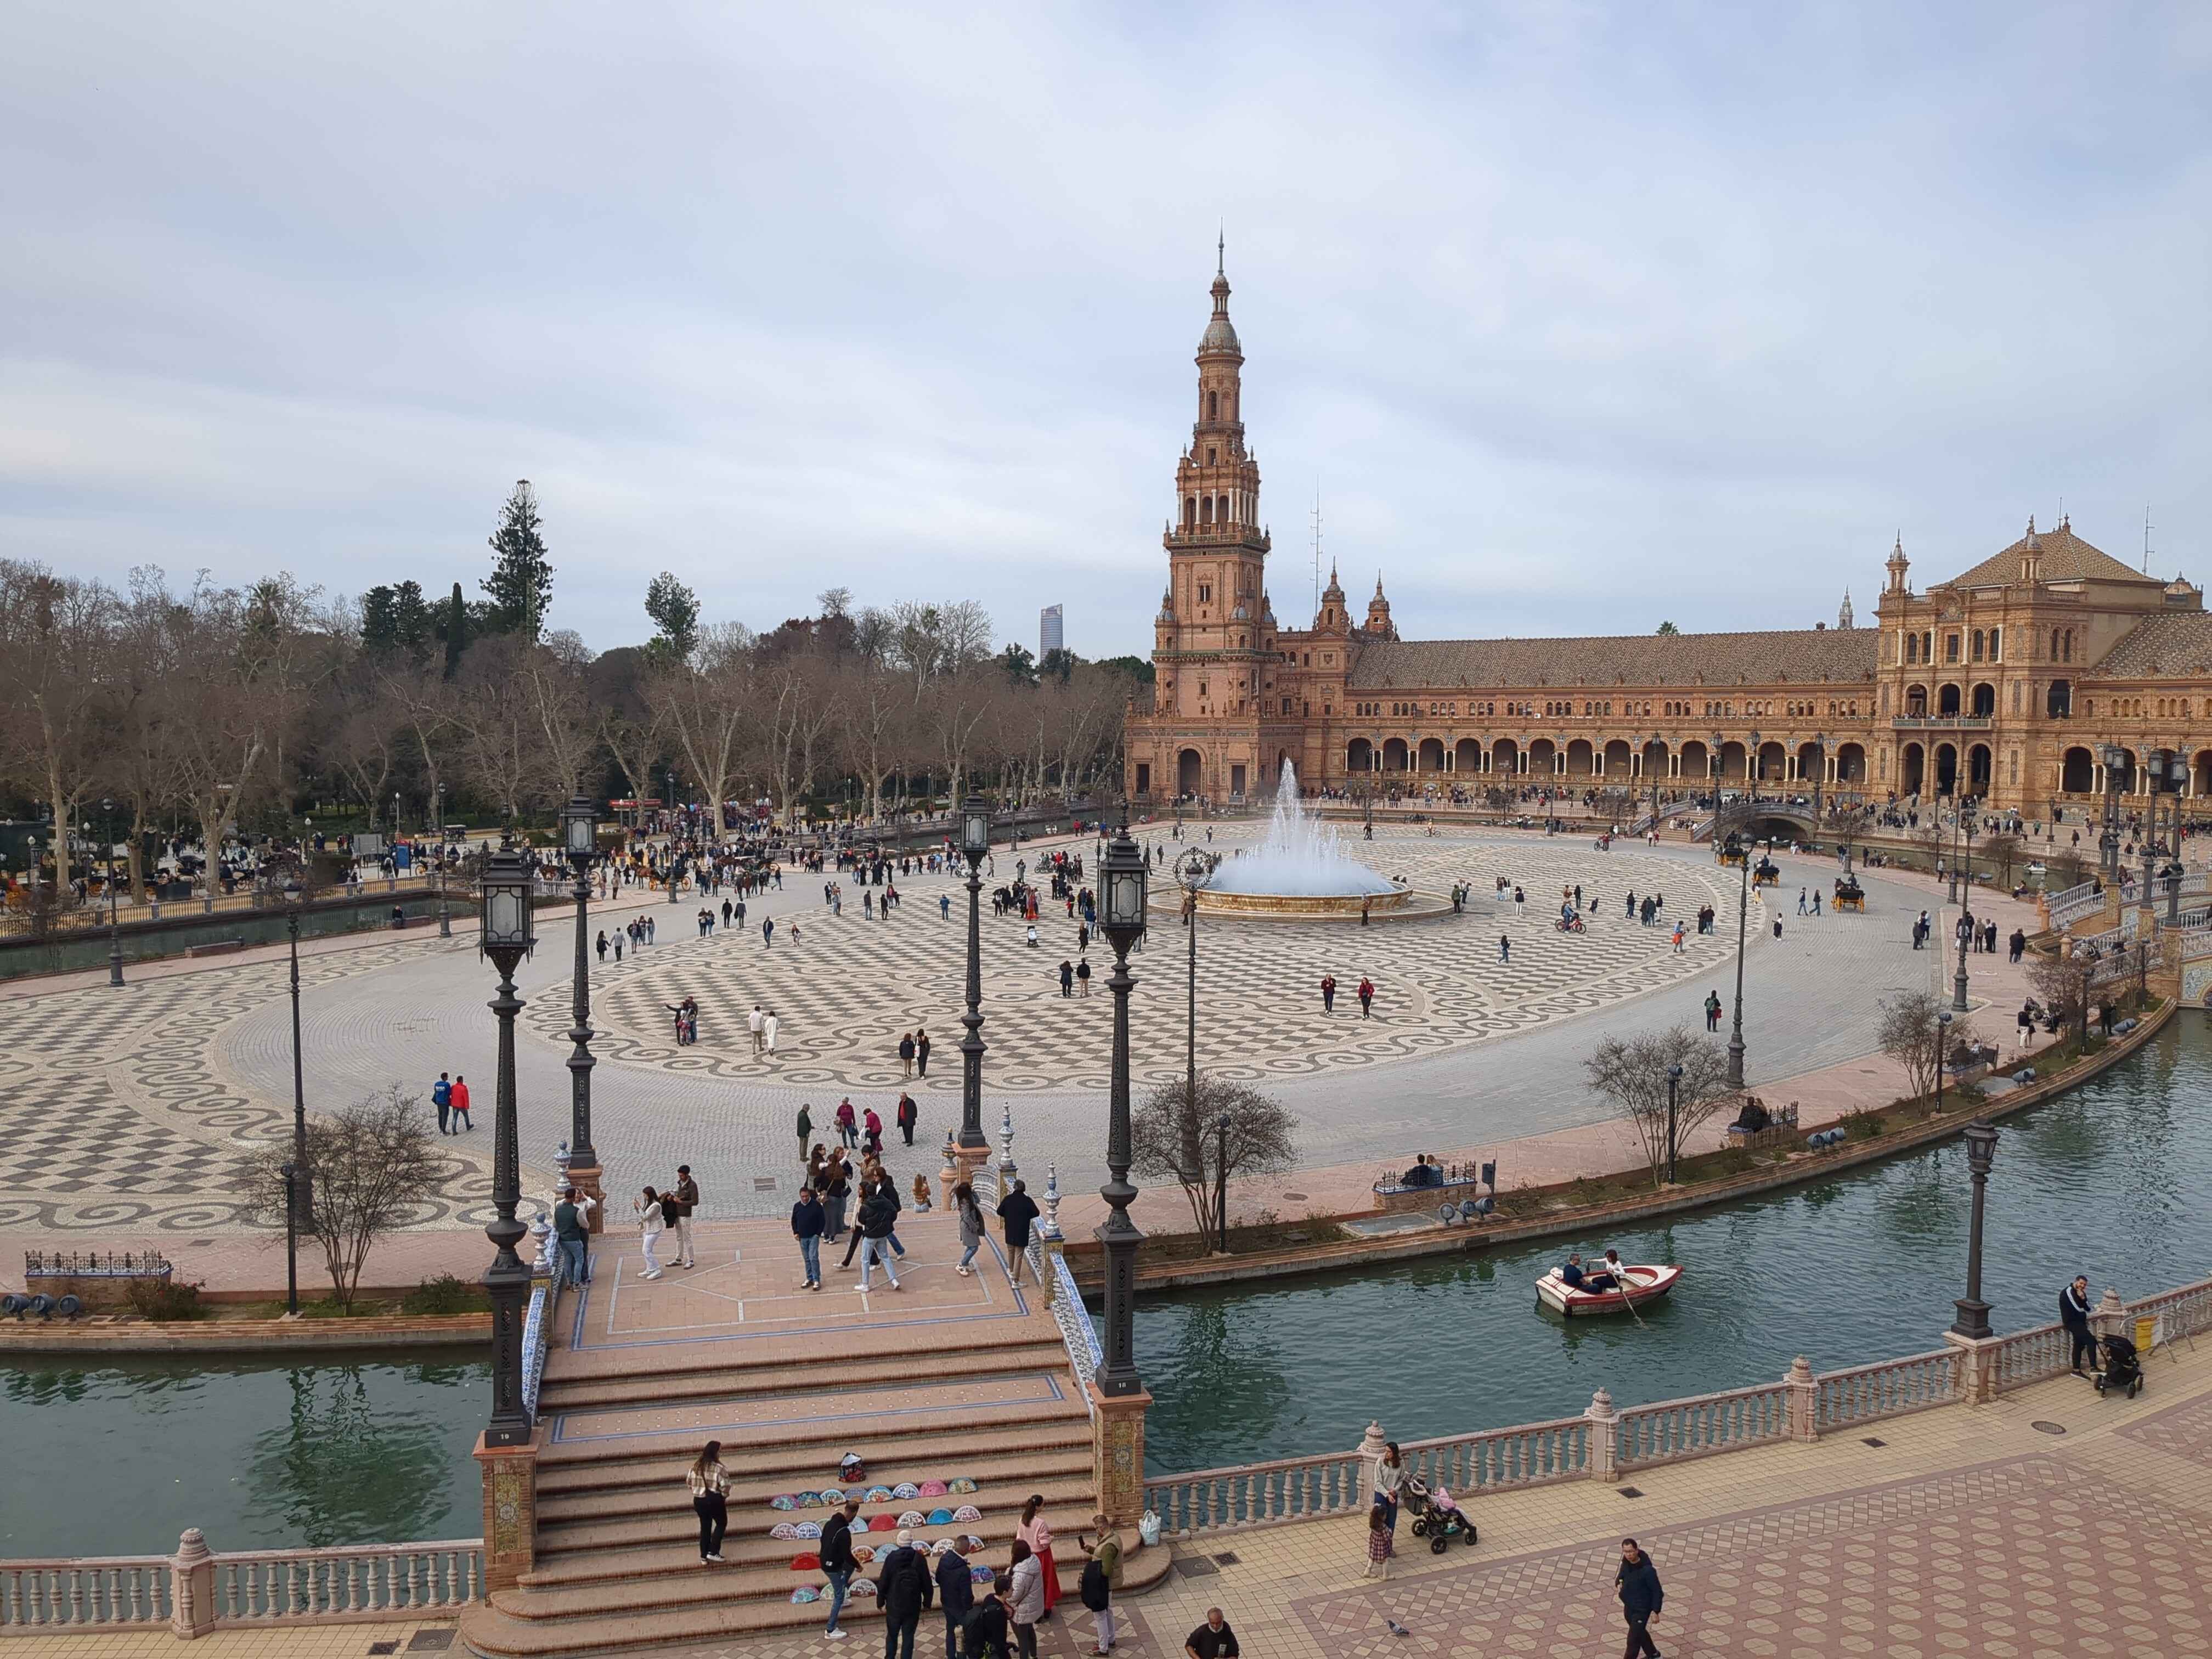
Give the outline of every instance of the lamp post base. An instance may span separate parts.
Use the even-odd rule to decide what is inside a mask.
[[[1146,1392],[1108,1396],[1093,1382],[1087,1386],[1093,1409],[1094,1487],[1098,1510],[1115,1526],[1134,1526],[1146,1510],[1144,1482],[1146,1415],[1153,1397]]]
[[[1960,1298],[1956,1301],[1957,1317],[1948,1330],[1952,1334],[1972,1340],[1980,1340],[1990,1338],[1993,1334],[1989,1320],[1990,1304],[1969,1298]]]
[[[533,1566],[536,1526],[536,1470],[540,1437],[535,1432],[526,1443],[511,1447],[495,1447],[481,1435],[472,1454],[480,1464],[483,1488],[483,1529],[486,1592],[511,1588]]]

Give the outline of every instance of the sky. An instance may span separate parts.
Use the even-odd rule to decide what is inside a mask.
[[[1148,651],[1218,233],[1225,237],[1277,616],[1295,627],[1312,614],[1314,523],[1355,597],[1380,573],[1408,638],[1810,626],[1850,590],[1866,623],[1899,533],[1921,584],[1955,573],[2063,511],[2098,546],[2156,569],[2212,579],[2212,7],[2181,5],[781,5],[17,3],[0,58],[0,552],[118,581],[141,563],[239,583],[279,568],[339,594],[404,579],[477,591],[500,501],[518,477],[535,483],[556,572],[552,623],[603,649],[646,637],[645,585],[668,568],[700,593],[706,620],[770,626],[841,586],[862,604],[972,598],[1033,650],[1040,605],[1065,605],[1067,644],[1088,657]]]

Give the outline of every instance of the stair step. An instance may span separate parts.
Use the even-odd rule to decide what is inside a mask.
[[[1079,1402],[1070,1401],[1029,1418],[994,1415],[988,1429],[963,1421],[868,1437],[870,1484],[896,1485],[965,1475],[981,1480],[969,1465],[985,1459],[1005,1469],[1010,1459],[1091,1443],[1090,1419]],[[539,1492],[558,1492],[664,1478],[672,1459],[685,1466],[698,1454],[704,1435],[689,1432],[598,1443],[549,1446],[538,1462]],[[854,1443],[855,1427],[847,1423],[828,1431],[794,1436],[775,1443],[748,1445],[724,1438],[725,1460],[747,1485],[772,1482],[769,1493],[835,1486],[838,1456]]]
[[[564,1510],[550,1513],[541,1505],[537,1547],[539,1559],[596,1550],[615,1550],[677,1543],[696,1537],[695,1517],[688,1507],[677,1507],[666,1482],[652,1492],[650,1506],[614,1514],[571,1515]],[[989,1538],[1006,1527],[1029,1494],[1042,1494],[1053,1527],[1087,1527],[1094,1505],[1089,1463],[1071,1461],[1068,1468],[1048,1475],[1033,1469],[1026,1486],[1008,1483],[995,1497],[989,1491],[960,1496],[983,1513],[983,1522],[925,1526],[933,1536],[952,1530],[972,1531]],[[743,1506],[731,1502],[729,1540],[754,1536],[790,1555],[799,1547],[766,1538],[768,1530],[780,1522],[820,1521],[830,1510],[777,1511],[761,1503]],[[863,1506],[862,1519],[947,1506],[941,1498],[906,1500]]]
[[[538,1513],[541,1532],[562,1526],[661,1514],[683,1496],[682,1471],[689,1458],[667,1460],[648,1470],[599,1472],[605,1479],[593,1485],[539,1488]],[[864,1513],[901,1512],[908,1508],[933,1509],[972,1504],[988,1512],[1040,1489],[1050,1495],[1054,1481],[1090,1484],[1093,1454],[1087,1440],[1033,1451],[1006,1462],[963,1462],[959,1471],[978,1480],[979,1492],[865,1505]],[[762,1483],[756,1471],[747,1470],[744,1482],[732,1486],[729,1498],[732,1516],[761,1514],[794,1520],[824,1520],[830,1510],[817,1506],[786,1512],[771,1510],[768,1502],[776,1493],[805,1488],[805,1480]]]
[[[684,1400],[802,1395],[821,1388],[896,1384],[1064,1369],[1066,1362],[1064,1344],[1040,1340],[984,1345],[948,1358],[941,1370],[934,1364],[942,1350],[924,1357],[908,1352],[858,1357],[842,1353],[827,1354],[817,1359],[704,1364],[640,1376],[634,1371],[618,1376],[547,1376],[540,1388],[541,1415],[626,1405],[655,1405]]]
[[[611,1547],[604,1540],[591,1547],[552,1552],[540,1535],[538,1566],[520,1581],[532,1590],[699,1571],[696,1515],[688,1509],[670,1512],[646,1540],[632,1547]],[[766,1527],[748,1528],[741,1534],[734,1525],[723,1543],[727,1565],[790,1572],[789,1563],[798,1553],[819,1552],[818,1540],[784,1540],[768,1538]],[[945,1535],[969,1534],[982,1536],[988,1549],[1003,1552],[1010,1543],[1020,1513],[1018,1506],[980,1522],[915,1528],[917,1536],[933,1543]],[[1088,1532],[1095,1506],[1086,1491],[1068,1502],[1048,1505],[1042,1513],[1066,1551],[1079,1532]],[[882,1553],[896,1546],[896,1532],[890,1530],[869,1534],[866,1544]]]
[[[499,1604],[514,1592],[498,1592],[489,1603],[476,1603],[461,1617],[461,1635],[469,1650],[489,1659],[560,1659],[618,1651],[640,1656],[659,1649],[694,1650],[702,1643],[763,1633],[820,1631],[827,1613],[823,1603],[791,1604],[787,1587],[781,1599],[761,1597],[692,1605],[656,1612],[626,1612],[555,1620],[514,1618]],[[1172,1564],[1167,1547],[1133,1548],[1124,1558],[1123,1581],[1116,1599],[1137,1595],[1161,1583]],[[1090,1617],[1073,1599],[1073,1586],[1063,1573],[1064,1595],[1055,1619],[1078,1631],[1088,1630]],[[873,1597],[848,1601],[842,1623],[880,1617]],[[718,1570],[694,1567],[703,1579]],[[925,1626],[939,1616],[933,1611],[924,1615]]]
[[[526,1583],[493,1594],[492,1604],[512,1617],[539,1623],[621,1613],[647,1613],[666,1608],[701,1608],[733,1601],[767,1599],[787,1602],[791,1591],[805,1584],[822,1590],[826,1582],[820,1571],[795,1571],[786,1564],[753,1567],[736,1564],[702,1566],[695,1549],[680,1571],[641,1577],[627,1577],[558,1586]],[[1003,1572],[1009,1568],[1009,1546],[1000,1542],[969,1558],[972,1565]],[[1083,1561],[1079,1553],[1073,1562],[1057,1562],[1063,1598],[1075,1594]],[[872,1563],[860,1571],[872,1580],[875,1570]],[[872,1606],[872,1596],[860,1600]]]

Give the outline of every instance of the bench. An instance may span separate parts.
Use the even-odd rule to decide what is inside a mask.
[[[242,951],[246,948],[247,942],[241,937],[189,945],[183,953],[187,958],[231,953]]]

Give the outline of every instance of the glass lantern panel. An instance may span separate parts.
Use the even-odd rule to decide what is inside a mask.
[[[507,943],[518,941],[520,933],[520,902],[519,895],[510,890],[497,890],[489,894],[487,899],[488,933],[494,943]]]

